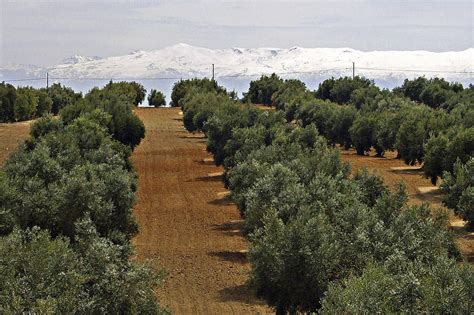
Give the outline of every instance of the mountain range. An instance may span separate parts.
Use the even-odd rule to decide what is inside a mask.
[[[139,81],[174,81],[180,78],[199,77],[212,77],[212,64],[215,64],[215,77],[225,85],[238,91],[245,88],[249,81],[263,74],[277,73],[285,78],[300,78],[311,87],[328,77],[351,76],[354,68],[356,75],[361,75],[374,80],[381,87],[391,88],[402,83],[405,78],[411,78],[423,75],[427,77],[443,77],[448,80],[462,83],[466,85],[474,83],[474,47],[463,51],[445,52],[411,51],[361,51],[349,48],[310,48],[294,47],[286,49],[276,48],[243,48],[211,49],[182,44],[172,46],[152,51],[137,50],[126,55],[101,58],[96,56],[90,57],[76,55],[66,59],[62,63],[52,67],[23,66],[19,65],[0,68],[0,79],[41,78],[48,72],[52,80],[75,81],[79,80],[90,81],[132,79]]]

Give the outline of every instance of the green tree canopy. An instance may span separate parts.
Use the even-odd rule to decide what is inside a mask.
[[[244,102],[250,103],[257,104],[272,105],[272,97],[274,93],[278,91],[280,87],[284,84],[284,81],[274,73],[269,76],[263,74],[258,80],[250,81],[250,86],[248,92],[244,94]],[[289,84],[295,84],[294,83]]]
[[[158,91],[154,89],[153,88],[150,92],[150,94],[148,97],[148,104],[151,106],[158,107],[166,105],[165,95],[160,91]]]

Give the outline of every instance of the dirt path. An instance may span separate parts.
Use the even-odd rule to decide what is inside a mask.
[[[396,154],[393,152],[387,152],[385,157],[376,157],[373,151],[369,156],[360,156],[356,154],[355,150],[351,149],[352,150],[341,150],[341,157],[343,160],[351,163],[353,171],[365,167],[376,172],[383,177],[385,183],[392,187],[400,181],[404,181],[409,197],[409,204],[419,204],[423,202],[429,202],[437,206],[441,206],[441,195],[439,191],[434,191],[427,193],[420,192],[419,187],[434,187],[428,178],[423,177],[423,172],[418,166],[410,167],[401,160],[395,158]]]
[[[262,302],[255,299],[253,294],[245,284],[248,278],[249,266],[242,251],[247,249],[247,242],[238,229],[241,225],[237,208],[218,195],[225,191],[220,177],[212,174],[223,170],[211,164],[204,163],[202,159],[211,157],[205,150],[205,143],[202,134],[190,135],[184,130],[178,109],[137,109],[136,112],[146,125],[146,136],[133,155],[133,162],[139,174],[139,200],[134,212],[140,226],[140,232],[134,240],[139,260],[149,259],[153,265],[164,267],[169,272],[164,286],[157,292],[161,303],[169,306],[174,314],[245,314],[268,313],[269,309]]]

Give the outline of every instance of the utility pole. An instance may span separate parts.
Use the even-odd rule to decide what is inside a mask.
[[[355,76],[355,62],[353,62],[353,64],[352,71],[353,69],[352,73],[352,77],[354,80]]]
[[[214,81],[215,75],[215,67],[213,63],[212,65],[212,81]]]
[[[49,89],[49,74],[47,71],[46,80],[47,89]]]

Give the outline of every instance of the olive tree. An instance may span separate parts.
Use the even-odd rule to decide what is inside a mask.
[[[88,314],[104,313],[127,313],[168,314],[166,310],[160,307],[155,298],[154,288],[162,278],[145,267],[127,259],[131,252],[128,245],[116,245],[98,235],[89,219],[85,218],[76,224],[76,238],[72,241],[65,237],[51,238],[49,232],[36,227],[24,230],[15,229],[11,234],[0,238],[0,312],[5,313],[80,313]]]
[[[210,80],[206,78],[200,79],[195,78],[191,79],[181,80],[175,83],[173,87],[171,97],[171,101],[170,105],[176,107],[182,106],[182,101],[189,93],[199,91],[199,93],[210,92],[215,92],[219,94],[226,94],[227,96],[227,91],[221,86],[219,86],[215,80]]]
[[[455,164],[452,173],[445,172],[443,176],[443,183],[441,186],[442,191],[446,192],[446,195],[443,201],[446,206],[453,209],[472,226],[474,222],[474,158],[471,157],[464,165],[459,159]]]
[[[356,150],[358,155],[363,155],[371,149],[375,145],[376,147],[377,155],[381,156],[382,152],[374,142],[375,132],[377,122],[375,118],[371,115],[364,114],[360,114],[356,116],[356,117],[352,125],[349,130],[351,138],[352,143]]]
[[[29,120],[35,117],[36,112],[38,104],[38,98],[33,90],[28,88],[17,89],[17,95],[16,100],[14,106],[14,117],[16,121],[20,121]]]
[[[373,264],[367,267],[360,276],[354,276],[338,283],[332,283],[322,302],[322,314],[363,313],[434,313],[438,314],[445,313],[453,313],[462,314],[469,313],[474,305],[472,301],[472,285],[474,281],[474,270],[467,264],[460,265],[453,260],[445,257],[436,257],[434,261],[428,265],[418,262],[408,262],[395,254],[384,264]]]
[[[57,115],[61,109],[69,105],[73,104],[81,98],[82,94],[74,92],[70,87],[63,86],[59,83],[55,83],[50,86],[48,90],[48,94],[52,100],[52,114]]]
[[[414,107],[411,111],[407,112],[397,134],[395,147],[403,160],[408,164],[413,165],[418,162],[421,163],[424,157],[424,150],[423,146],[429,135],[428,120],[431,113],[427,108],[419,107]]]
[[[45,89],[39,89],[41,90],[36,90],[36,94],[38,98],[38,102],[35,115],[36,117],[40,117],[47,114],[51,113],[52,108],[53,104],[52,98],[50,97]]]
[[[0,86],[0,122],[9,122],[14,121],[14,107],[16,100],[16,90],[14,86],[1,81]]]
[[[274,73],[269,76],[263,74],[258,80],[250,81],[250,86],[248,92],[244,94],[244,101],[250,103],[257,104],[272,105],[272,97],[274,93],[278,91],[280,87],[284,84],[283,80]]]
[[[121,242],[128,239],[137,233],[137,226],[132,216],[131,209],[135,201],[136,179],[131,170],[127,159],[130,153],[121,145],[112,140],[105,129],[89,119],[81,117],[62,130],[44,135],[37,139],[32,148],[26,146],[11,156],[6,165],[4,178],[6,189],[4,199],[5,211],[13,216],[15,224],[23,228],[37,226],[48,229],[55,235],[73,236],[75,222],[88,212],[101,235]]]
[[[430,178],[433,183],[437,182],[438,177],[441,177],[444,171],[452,172],[455,162],[459,159],[461,163],[467,162],[474,154],[474,128],[450,128],[447,132],[437,135],[432,135],[426,143],[424,147],[425,153],[424,164],[423,169],[426,176]]]
[[[153,88],[150,92],[150,94],[148,97],[148,104],[151,106],[158,107],[166,105],[165,95],[160,91],[158,91],[154,89]]]

